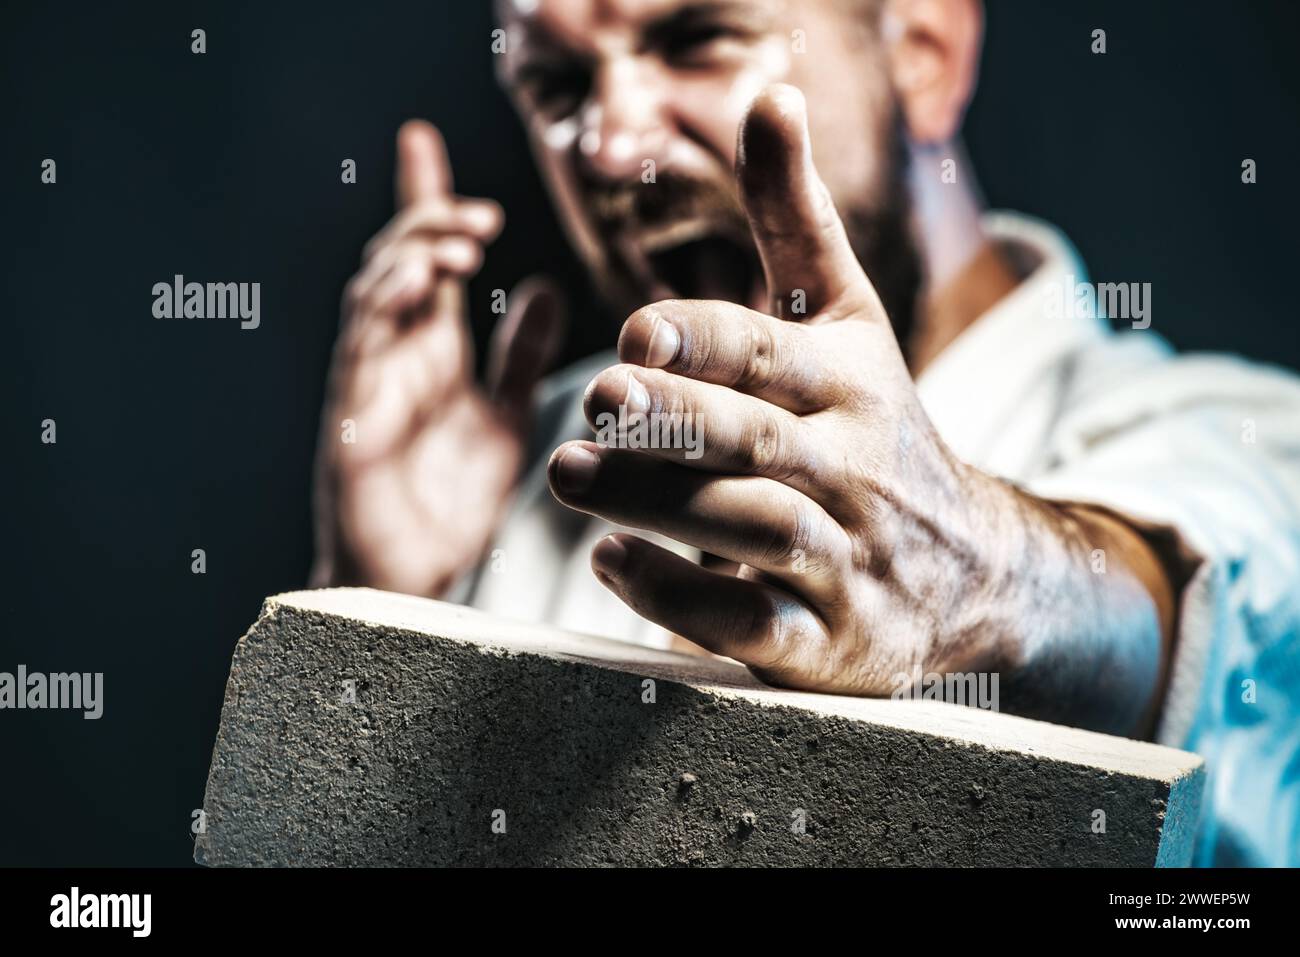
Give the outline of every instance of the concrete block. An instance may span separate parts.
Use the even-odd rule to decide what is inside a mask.
[[[876,700],[798,693],[764,687],[734,662],[701,659],[515,623],[453,605],[361,589],[336,589],[275,596],[235,650],[205,797],[206,831],[196,842],[196,860],[211,865],[1181,865],[1188,862],[1204,776],[1200,758],[1177,750],[940,702]]]

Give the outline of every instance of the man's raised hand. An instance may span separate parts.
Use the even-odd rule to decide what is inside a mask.
[[[552,360],[562,332],[558,295],[546,282],[530,280],[511,294],[507,314],[494,331],[488,359],[489,389],[482,389],[473,379],[472,344],[465,308],[465,282],[481,267],[485,247],[503,228],[502,210],[491,201],[454,195],[450,165],[440,133],[430,124],[412,120],[399,130],[396,186],[398,213],[364,248],[362,268],[348,285],[322,428],[317,481],[318,555],[313,579],[319,584],[351,583],[436,596],[480,557],[519,471],[534,386]]]

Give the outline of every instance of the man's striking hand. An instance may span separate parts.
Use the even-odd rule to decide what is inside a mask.
[[[574,441],[557,448],[550,462],[551,489],[564,504],[617,523],[660,533],[741,565],[735,576],[710,571],[632,535],[614,534],[597,543],[591,560],[598,578],[639,614],[710,650],[743,661],[765,681],[801,689],[887,696],[916,665],[928,673],[998,671],[1008,709],[1110,730],[1135,732],[1154,701],[1171,600],[1163,571],[1140,536],[1123,521],[1096,510],[1038,500],[959,461],[940,439],[921,405],[888,317],[853,252],[831,199],[813,166],[802,96],[791,87],[774,86],[758,96],[741,126],[736,175],[767,277],[772,316],[718,301],[663,301],[640,309],[627,320],[618,343],[620,363],[592,380],[585,409],[593,426],[603,413],[660,413],[700,421],[703,454],[689,459],[682,448],[621,449]],[[1095,547],[1111,551],[1108,575],[1093,576],[1087,559]]]

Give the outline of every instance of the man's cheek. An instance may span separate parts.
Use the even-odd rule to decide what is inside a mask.
[[[736,137],[740,122],[753,99],[769,84],[785,80],[790,72],[791,58],[789,41],[781,37],[774,37],[756,46],[742,61],[717,70],[697,80],[679,83],[673,95],[679,110],[695,130],[704,131],[714,152],[724,157],[729,165],[734,164]]]

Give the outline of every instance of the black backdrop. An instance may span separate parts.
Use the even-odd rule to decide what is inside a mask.
[[[302,586],[310,561],[309,482],[318,411],[340,293],[365,239],[390,215],[392,134],[404,117],[426,115],[445,130],[461,192],[498,197],[507,209],[508,227],[471,290],[479,339],[490,324],[490,291],[542,269],[570,284],[577,307],[568,356],[584,355],[613,335],[568,258],[529,161],[518,125],[491,77],[488,3],[373,0],[357,4],[151,3],[6,5],[0,39],[3,72],[4,374],[5,525],[0,543],[0,670],[104,672],[105,717],[88,722],[75,712],[0,711],[0,864],[177,864],[190,858],[190,812],[200,804],[231,651],[267,594]],[[968,122],[968,143],[991,205],[1039,214],[1066,229],[1099,279],[1153,283],[1154,328],[1185,349],[1221,348],[1300,367],[1293,297],[1297,166],[1297,6],[1291,3],[1094,2],[1064,5],[1002,0],[991,5],[981,87]],[[235,322],[162,323],[151,318],[152,285],[177,273],[202,281],[260,281],[262,328],[244,333]],[[1089,53],[1092,28],[1107,29],[1108,54]],[[207,30],[208,53],[190,54],[190,30]],[[358,184],[340,184],[342,159],[356,159]],[[1243,186],[1239,165],[1255,158],[1260,182]],[[42,419],[57,420],[57,445],[40,443]],[[40,163],[57,160],[57,185],[40,184]],[[207,574],[191,574],[191,549],[206,549]]]

